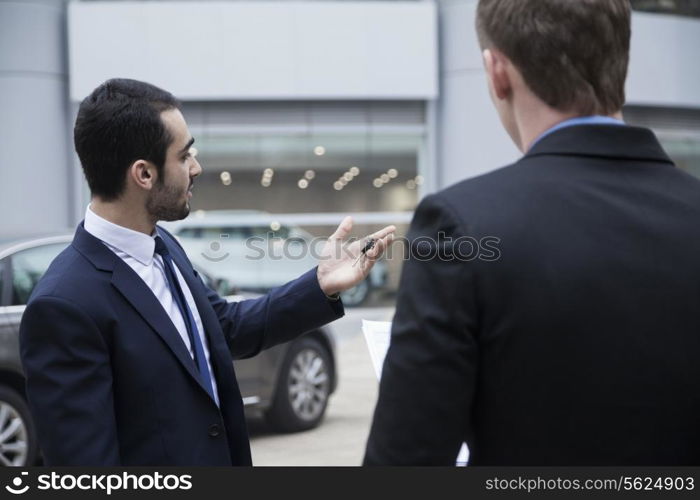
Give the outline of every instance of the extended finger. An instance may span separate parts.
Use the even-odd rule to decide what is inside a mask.
[[[395,232],[396,228],[394,225],[390,225],[372,234],[365,239],[374,238],[375,240],[379,240],[385,238],[386,236]]]
[[[393,232],[390,232],[383,237],[376,240],[375,246],[366,253],[367,259],[371,260],[375,260],[379,258],[384,252],[392,242],[394,238]]]
[[[331,235],[329,239],[335,239],[344,240],[352,230],[353,225],[352,216],[346,216],[340,224],[334,233]]]

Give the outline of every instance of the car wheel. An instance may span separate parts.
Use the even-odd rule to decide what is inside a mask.
[[[35,464],[38,450],[38,446],[34,424],[31,418],[29,410],[23,398],[14,390],[6,386],[0,386],[0,466],[30,466]]]
[[[341,293],[341,297],[344,305],[350,307],[357,307],[364,303],[367,299],[371,290],[371,286],[367,278],[353,287]]]
[[[333,375],[333,368],[328,351],[320,342],[310,337],[300,339],[292,344],[283,362],[272,406],[266,416],[269,423],[275,430],[283,432],[294,432],[311,429],[319,424],[325,413],[331,391]]]

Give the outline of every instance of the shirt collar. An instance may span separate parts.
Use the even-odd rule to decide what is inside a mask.
[[[88,205],[85,216],[84,227],[86,231],[110,246],[114,247],[132,257],[141,263],[148,266],[152,264],[155,248],[155,242],[154,237],[158,234],[155,232],[150,236],[113,223],[101,217],[91,210],[90,204]]]
[[[541,139],[560,129],[572,126],[581,125],[591,125],[595,124],[600,125],[625,125],[625,122],[608,116],[594,115],[593,116],[577,117],[566,120],[559,123],[548,129],[538,136],[532,143],[528,149],[532,149]]]

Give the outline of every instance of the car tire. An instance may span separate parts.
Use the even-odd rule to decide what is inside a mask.
[[[334,368],[328,350],[316,339],[309,337],[303,337],[293,343],[287,353],[281,368],[272,405],[266,414],[266,419],[273,430],[281,432],[297,432],[314,428],[318,425],[324,416],[332,389],[333,373]]]
[[[372,288],[370,284],[369,279],[365,279],[353,287],[341,293],[341,298],[345,307],[358,307],[366,302],[371,292]]]
[[[4,438],[0,442],[0,466],[31,466],[36,464],[38,450],[38,445],[35,427],[25,400],[14,389],[0,384],[0,437]]]

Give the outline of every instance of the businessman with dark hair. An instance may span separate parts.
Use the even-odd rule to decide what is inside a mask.
[[[99,86],[80,106],[74,130],[75,146],[93,197],[71,245],[55,259],[29,299],[20,327],[21,357],[26,376],[26,391],[47,465],[251,465],[251,457],[241,398],[231,359],[249,357],[343,316],[343,307],[337,293],[364,279],[392,236],[393,226],[372,235],[378,242],[355,267],[353,263],[360,250],[360,241],[339,250],[353,223],[346,218],[327,243],[317,268],[260,298],[230,304],[203,283],[176,239],[156,222],[178,220],[189,215],[193,183],[202,170],[192,149],[193,140],[176,99],[170,93],[144,82],[116,78]]]
[[[516,163],[426,197],[417,209],[408,237],[415,248],[429,239],[498,237],[499,259],[466,258],[457,246],[435,246],[432,259],[412,258],[404,265],[391,339],[364,463],[454,465],[462,441],[469,444],[471,465],[700,465],[700,181],[675,167],[650,130],[626,125],[621,114],[630,43],[630,6],[628,0],[482,0],[478,3],[477,28],[491,97],[507,132],[524,155]]]

